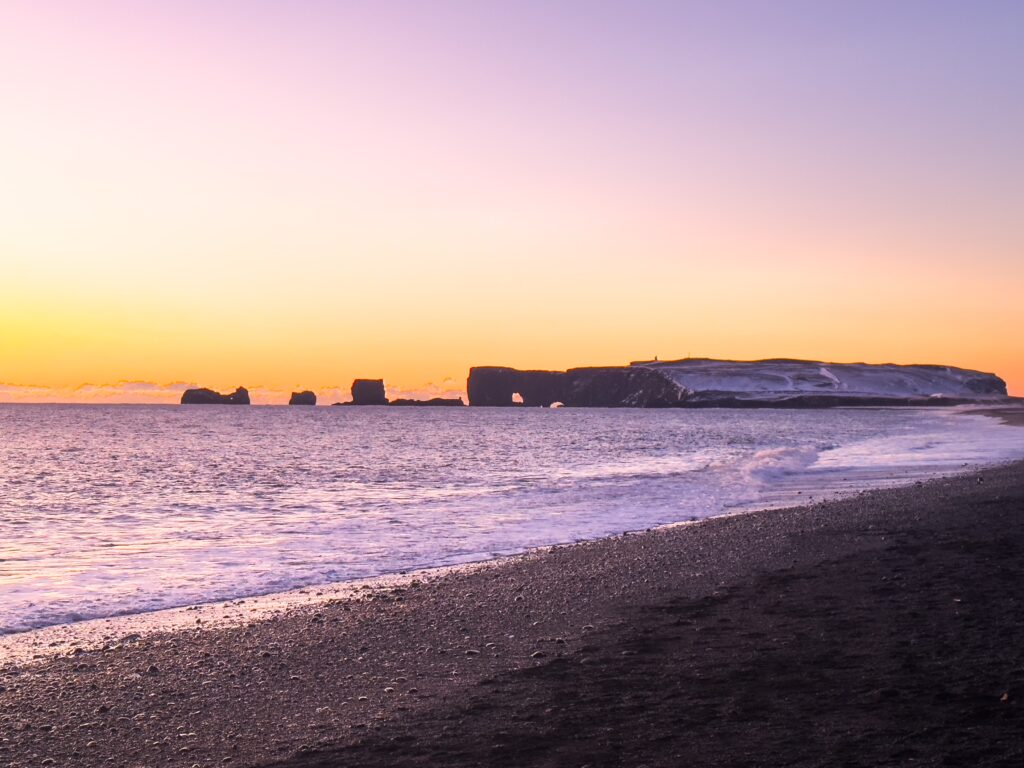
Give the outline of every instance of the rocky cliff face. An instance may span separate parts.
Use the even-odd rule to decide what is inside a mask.
[[[846,405],[944,405],[1004,399],[1007,395],[1005,383],[996,375],[945,366],[842,364],[789,360],[771,360],[746,362],[692,359],[669,362],[643,362],[621,367],[571,369],[567,371],[525,371],[501,367],[472,367],[467,385],[470,406],[512,406],[514,393],[521,395],[523,405],[549,406],[556,402],[572,407],[823,407]]]
[[[315,393],[307,390],[308,391],[296,392],[292,393],[289,401],[289,405],[304,406],[316,406],[317,400]]]
[[[685,404],[683,393],[673,382],[658,372],[639,367],[606,368],[590,368],[570,369],[565,375],[567,379],[567,391],[562,402],[565,406],[588,407],[627,407],[656,408],[677,407]]]
[[[353,382],[351,390],[353,405],[387,405],[388,401],[383,380],[379,379],[357,379]]]
[[[525,371],[504,367],[475,367],[470,370],[467,388],[470,405],[485,406],[510,406],[515,404],[513,397],[517,394],[522,397],[522,405],[548,407],[555,402],[564,402],[567,382],[565,373],[548,371]]]
[[[779,359],[745,362],[699,359],[667,362],[635,363],[631,367],[657,371],[679,388],[686,403],[691,406],[712,405],[799,407],[820,407],[832,405],[906,405],[949,404],[1006,398],[1006,382],[993,374],[947,366],[839,363]]]
[[[182,394],[181,404],[207,404],[230,405],[250,405],[250,400],[248,392],[244,387],[239,387],[232,393],[227,395],[205,388],[188,389]]]
[[[566,372],[548,371],[525,371],[502,367],[477,367],[471,369],[467,387],[470,406],[516,406],[514,396],[519,395],[522,406],[549,407],[556,402],[573,407],[669,407],[679,405],[679,389],[661,374],[640,368],[624,367],[572,369]]]

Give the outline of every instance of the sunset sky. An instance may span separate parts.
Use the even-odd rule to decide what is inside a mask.
[[[339,398],[354,377],[384,377],[391,393],[458,393],[474,363],[550,368],[691,356],[949,364],[996,372],[1024,396],[1024,2],[964,1],[621,2],[546,0],[536,2],[181,0],[1,0],[0,19],[0,401],[176,401],[184,385],[252,388],[256,402],[281,402],[296,387]]]

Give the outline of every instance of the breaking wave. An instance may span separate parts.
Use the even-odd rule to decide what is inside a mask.
[[[1024,456],[1024,431],[984,417],[932,410],[892,409],[666,411],[583,409],[183,409],[139,406],[0,406],[0,634],[75,621],[254,595],[426,567],[481,560],[524,550],[768,506],[786,506],[857,490],[909,482],[979,464]]]

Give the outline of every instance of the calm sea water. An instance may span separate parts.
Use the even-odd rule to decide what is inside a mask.
[[[763,506],[795,503],[854,488],[890,485],[971,465],[1024,456],[1024,431],[990,419],[936,410],[837,409],[825,411],[707,410],[702,411],[103,406],[0,406],[0,634],[79,620],[263,593],[423,567],[479,560],[540,545],[566,542]]]

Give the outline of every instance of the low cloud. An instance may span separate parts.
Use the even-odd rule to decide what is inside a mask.
[[[389,399],[408,398],[414,399],[449,398],[464,398],[465,393],[463,387],[457,386],[453,379],[447,378],[436,384],[432,382],[416,387],[409,388],[393,387],[387,387],[387,392]]]
[[[69,387],[49,387],[31,384],[0,383],[0,399],[6,402],[39,403],[169,403],[179,402],[182,391],[196,385],[188,382],[174,382],[163,384],[155,382],[134,380],[99,384],[89,382]]]
[[[140,380],[124,380],[112,383],[96,383],[88,382],[69,387],[49,387],[40,385],[0,382],[0,402],[17,403],[94,403],[117,404],[167,404],[178,403],[183,392],[198,385],[193,382],[181,381],[162,383]],[[429,382],[419,386],[408,387],[386,386],[389,399],[407,398],[428,399],[437,397],[466,399],[464,389],[456,379],[446,378],[437,383]],[[248,388],[253,404],[286,404],[292,391],[256,385]],[[322,388],[311,388],[316,392],[319,405],[350,401],[351,397],[350,387],[336,385]],[[235,387],[226,387],[221,390],[229,393]]]

